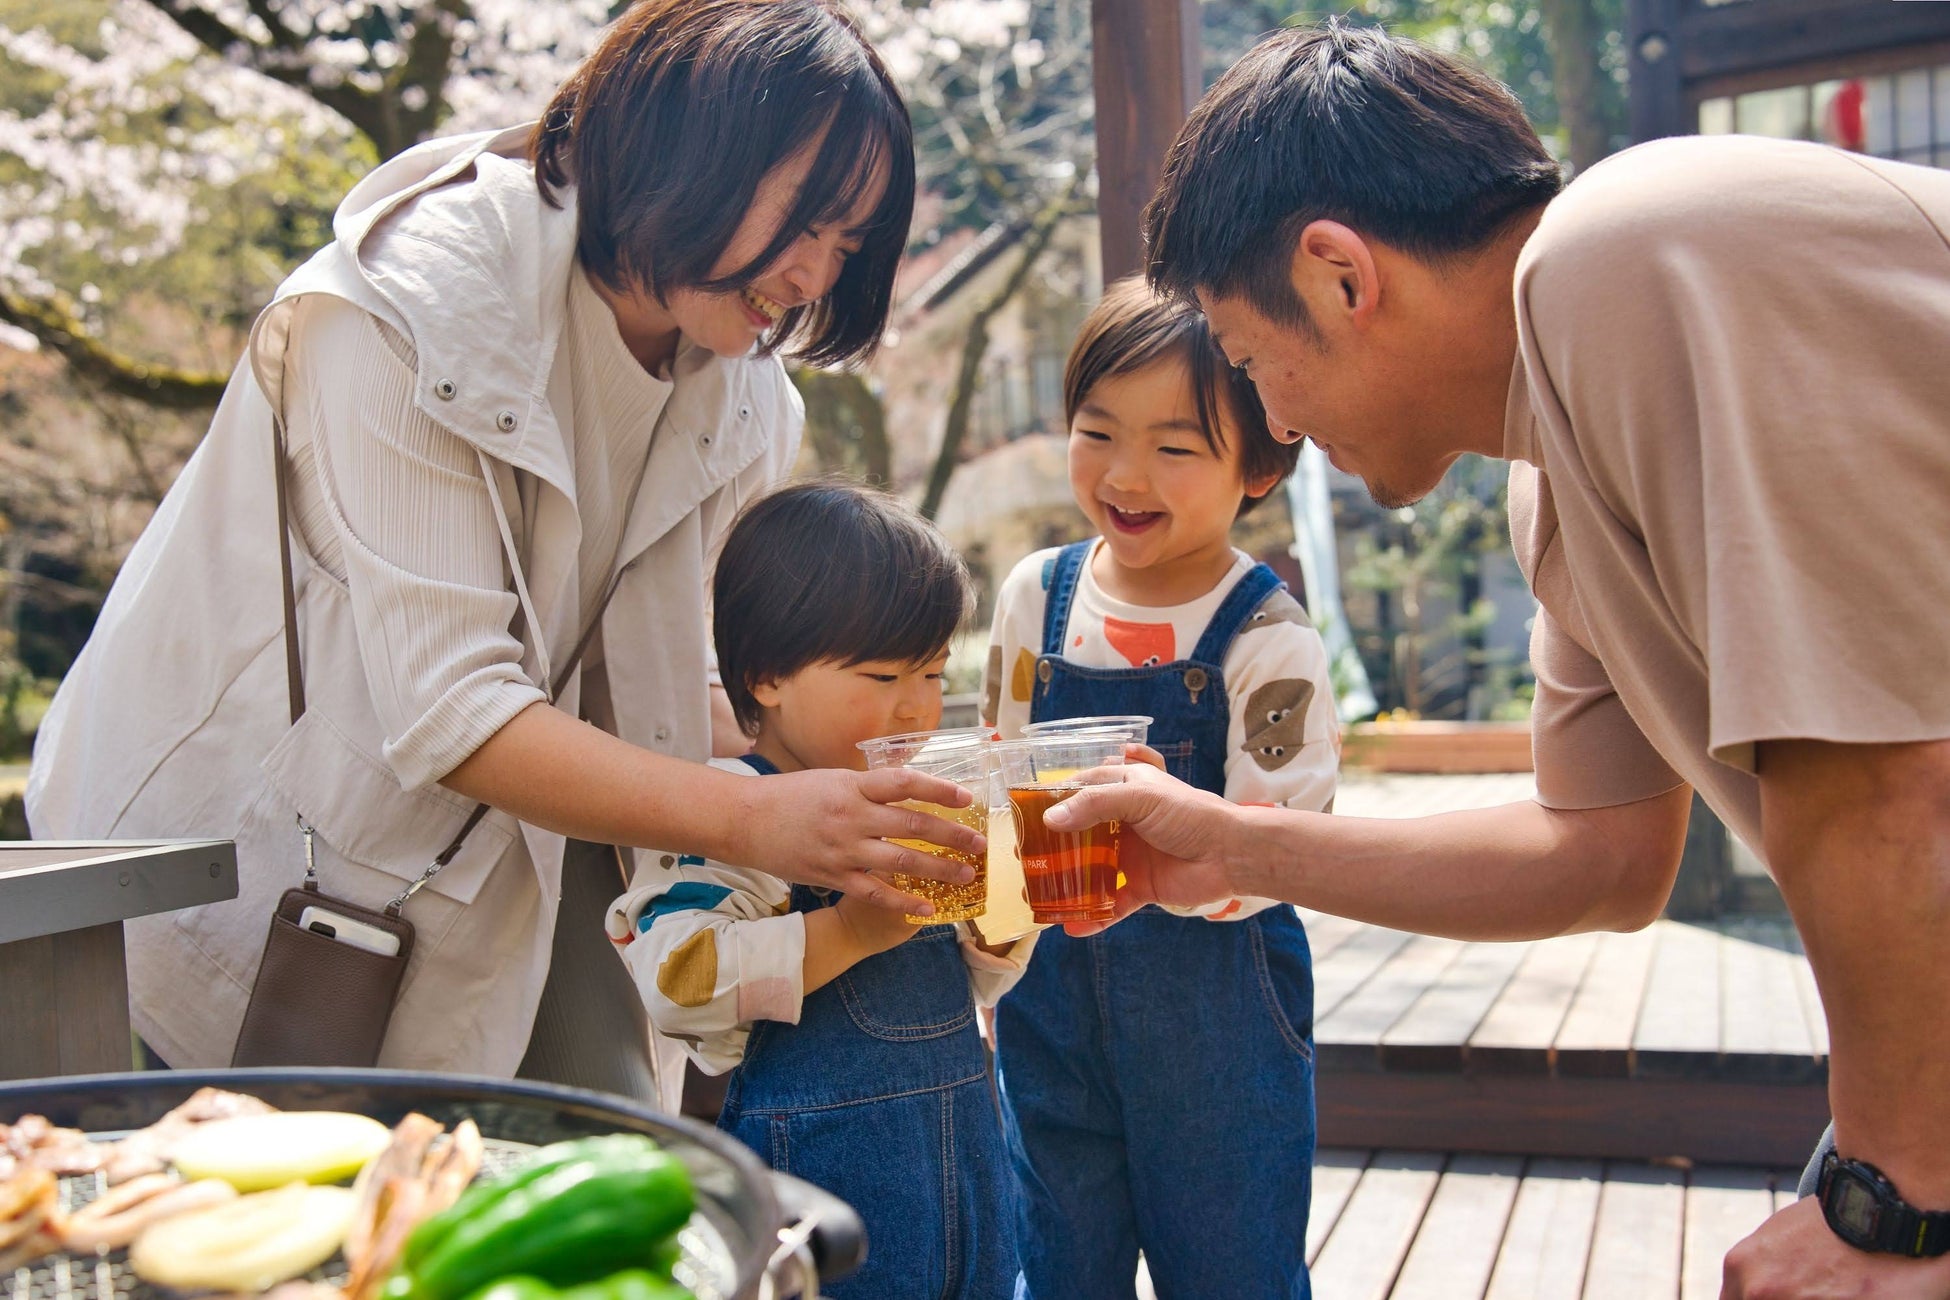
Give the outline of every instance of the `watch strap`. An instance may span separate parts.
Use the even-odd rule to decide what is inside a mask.
[[[1923,1212],[1905,1202],[1885,1174],[1867,1162],[1846,1160],[1831,1150],[1824,1158],[1816,1191],[1829,1227],[1850,1244],[1864,1250],[1913,1258],[1935,1258],[1950,1252],[1950,1212]],[[1874,1232],[1864,1237],[1842,1222],[1834,1204],[1840,1177],[1863,1183],[1872,1188],[1878,1205]]]

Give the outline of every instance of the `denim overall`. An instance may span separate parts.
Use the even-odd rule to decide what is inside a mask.
[[[1024,1275],[1017,1296],[1035,1300],[1131,1298],[1140,1248],[1160,1298],[1265,1300],[1310,1296],[1304,1253],[1315,1135],[1310,953],[1294,909],[1277,905],[1238,923],[1176,917],[1153,905],[1094,937],[1070,938],[1059,927],[1046,930],[1022,980],[997,1008],[997,1052],[1011,1152],[1021,1184],[1018,1230]],[[1150,741],[1177,777],[1222,794],[1230,712],[1221,665],[1232,639],[1280,581],[1262,564],[1243,577],[1225,599],[1189,658],[1152,667],[1107,670],[1078,666],[1060,656],[1076,586],[1092,542],[1066,547],[1046,570],[1047,609],[1032,701],[1033,721],[1100,715],[1151,715]]]
[[[771,1166],[822,1186],[852,1204],[867,1226],[868,1254],[860,1271],[822,1292],[833,1300],[913,1300],[920,1297],[1007,1300],[1016,1276],[1014,1184],[965,967],[953,925],[932,925],[889,951],[869,957],[805,998],[799,1022],[756,1021],[742,1062],[731,1075],[719,1126],[751,1147]],[[791,890],[792,910],[808,913],[830,905],[839,895],[796,885]],[[764,772],[774,768],[750,755],[745,761]]]

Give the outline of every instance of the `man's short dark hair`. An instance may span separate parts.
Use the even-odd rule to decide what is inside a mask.
[[[749,735],[756,733],[761,710],[751,691],[756,684],[781,681],[814,664],[878,662],[921,665],[941,655],[973,607],[973,587],[965,563],[933,526],[897,498],[844,481],[822,480],[783,487],[749,506],[734,524],[717,563],[713,585],[714,639],[722,681],[740,726]]]
[[[676,288],[732,293],[748,286],[810,227],[839,221],[883,174],[887,188],[831,292],[818,303],[791,310],[764,343],[816,366],[856,360],[871,354],[887,324],[895,274],[911,224],[915,179],[912,129],[904,103],[880,59],[844,12],[829,0],[638,0],[552,99],[532,146],[538,186],[551,204],[569,186],[576,187],[579,259],[599,280],[617,290],[653,289],[660,299]],[[815,139],[821,144],[796,204],[765,248],[745,266],[717,279],[711,274],[767,172]]]
[[[1467,253],[1491,241],[1513,217],[1546,202],[1562,188],[1562,174],[1508,89],[1480,71],[1409,39],[1331,19],[1322,25],[1280,32],[1263,41],[1226,72],[1195,108],[1168,153],[1159,188],[1145,215],[1151,281],[1174,297],[1204,291],[1222,298],[1241,297],[1270,319],[1304,329],[1308,316],[1291,283],[1290,266],[1295,241],[1307,224],[1323,218],[1430,261]]]
[[[1064,378],[1066,422],[1072,426],[1092,390],[1106,377],[1131,373],[1168,356],[1183,359],[1190,372],[1200,433],[1211,452],[1222,457],[1227,446],[1220,414],[1222,406],[1240,435],[1239,464],[1248,483],[1270,473],[1282,479],[1291,473],[1299,456],[1299,443],[1284,444],[1272,436],[1258,391],[1243,371],[1225,364],[1202,313],[1190,302],[1162,297],[1141,276],[1130,276],[1111,284],[1083,323],[1068,358]],[[1260,499],[1248,496],[1241,502],[1241,515]]]

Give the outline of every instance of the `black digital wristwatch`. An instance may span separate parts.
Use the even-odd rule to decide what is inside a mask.
[[[1889,1180],[1873,1165],[1844,1158],[1831,1151],[1823,1159],[1816,1193],[1828,1226],[1839,1238],[1860,1250],[1916,1258],[1938,1257],[1950,1251],[1950,1212],[1922,1212],[1905,1203]]]

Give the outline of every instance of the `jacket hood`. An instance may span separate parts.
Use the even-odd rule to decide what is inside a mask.
[[[416,403],[482,451],[563,485],[573,476],[544,396],[565,312],[565,286],[575,257],[576,215],[572,200],[553,208],[541,198],[526,156],[534,124],[423,143],[389,160],[360,180],[333,217],[336,238],[289,277],[253,329],[250,356],[257,378],[276,411],[283,408],[282,358],[289,332],[291,303],[306,293],[325,292],[347,298],[409,336],[418,356]]]

